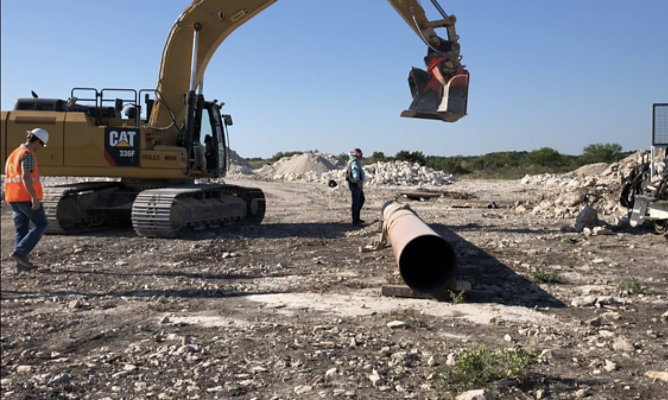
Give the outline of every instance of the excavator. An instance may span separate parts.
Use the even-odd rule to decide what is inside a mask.
[[[228,128],[233,123],[231,115],[220,112],[224,103],[205,99],[202,93],[203,76],[208,63],[220,44],[235,30],[275,2],[277,0],[194,0],[179,16],[168,35],[163,51],[157,87],[153,89],[131,89],[74,87],[68,100],[41,98],[33,91],[31,97],[17,99],[13,110],[1,112],[0,150],[4,161],[17,145],[25,140],[26,131],[38,127],[50,132],[48,146],[40,150],[38,157],[40,173],[44,176],[105,178],[91,181],[45,187],[43,203],[49,222],[48,234],[66,234],[104,227],[115,222],[130,222],[137,235],[149,237],[176,237],[184,231],[215,228],[232,223],[261,223],[267,205],[261,189],[226,184],[222,180],[228,168]],[[427,46],[426,69],[412,68],[407,79],[413,100],[401,116],[454,122],[466,115],[469,73],[462,64],[454,15],[447,15],[436,0],[430,0],[442,18],[430,21],[418,0],[388,0],[390,4]],[[436,28],[445,28],[445,36],[436,35]]]

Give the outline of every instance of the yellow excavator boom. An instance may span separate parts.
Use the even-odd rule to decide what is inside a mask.
[[[272,4],[277,0],[195,0],[181,14],[171,29],[164,48],[159,74],[157,90],[159,98],[150,117],[149,126],[155,129],[178,131],[183,127],[186,111],[184,95],[190,91],[195,91],[202,81],[208,63],[222,42],[236,29]],[[413,69],[409,75],[409,83],[413,97],[413,105],[401,115],[410,117],[440,119],[453,122],[466,114],[466,100],[468,93],[468,73],[460,63],[460,47],[455,28],[456,19],[454,15],[446,15],[436,0],[430,0],[441,15],[441,19],[429,20],[418,0],[387,0],[408,25],[428,45],[428,57],[440,56],[431,64],[425,59],[427,71]],[[440,38],[434,28],[446,28],[448,38]],[[453,101],[454,91],[458,91],[457,95],[458,105]],[[447,48],[442,47],[447,42]]]

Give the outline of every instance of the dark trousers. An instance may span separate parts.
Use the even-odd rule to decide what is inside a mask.
[[[360,212],[363,206],[365,201],[365,197],[362,189],[358,187],[357,183],[349,182],[349,187],[351,192],[352,198],[352,222],[357,224],[360,220]]]
[[[48,222],[43,205],[37,210],[31,210],[32,204],[29,200],[28,202],[10,202],[13,212],[13,216],[16,233],[15,238],[15,251],[20,254],[27,256],[38,243],[48,226]],[[30,227],[30,222],[33,222],[33,228]]]

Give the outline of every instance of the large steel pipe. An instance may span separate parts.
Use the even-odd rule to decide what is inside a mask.
[[[449,283],[454,282],[457,266],[455,252],[451,245],[423,222],[409,206],[391,200],[382,207],[384,233],[391,245],[401,275],[407,285],[414,290],[427,293],[436,293],[445,289]]]

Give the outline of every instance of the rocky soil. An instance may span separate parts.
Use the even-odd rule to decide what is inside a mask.
[[[524,380],[502,379],[490,383],[485,394],[501,399],[665,399],[668,392],[668,240],[646,228],[628,228],[624,211],[616,206],[622,165],[600,166],[566,176],[541,176],[512,181],[450,179],[431,186],[377,184],[366,187],[367,202],[361,216],[368,222],[362,228],[350,226],[348,189],[342,184],[333,188],[316,179],[279,180],[239,173],[228,182],[263,188],[269,205],[262,225],[229,227],[211,232],[195,232],[178,239],[138,238],[130,228],[72,236],[46,235],[32,254],[39,271],[15,275],[9,257],[14,243],[11,211],[2,203],[1,370],[2,399],[443,399],[457,396],[444,377],[462,353],[482,345],[491,350],[528,349],[539,356]],[[407,203],[424,221],[454,247],[459,265],[457,279],[465,290],[445,299],[391,297],[381,295],[382,286],[402,284],[391,248],[362,253],[361,249],[380,240],[381,206],[393,198]],[[402,196],[416,189],[437,191],[439,197]],[[577,220],[587,206],[597,211],[594,220]]]

